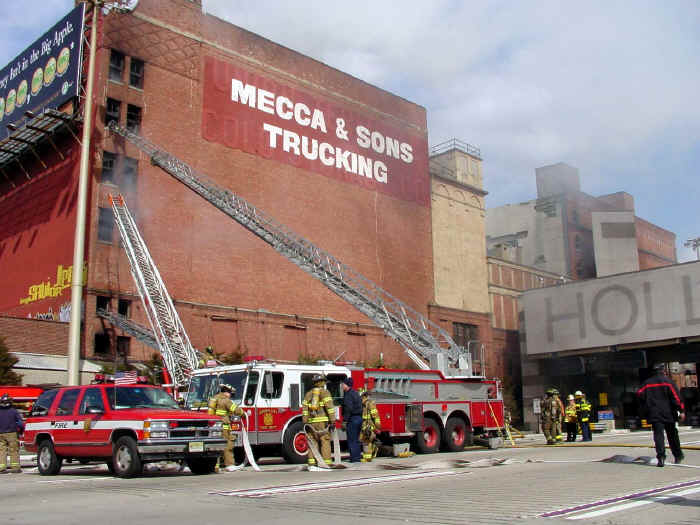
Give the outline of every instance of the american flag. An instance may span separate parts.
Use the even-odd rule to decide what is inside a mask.
[[[114,376],[114,385],[137,384],[138,380],[137,372],[132,370],[133,371],[119,372]]]

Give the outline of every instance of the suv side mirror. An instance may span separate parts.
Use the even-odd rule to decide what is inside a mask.
[[[96,415],[103,414],[104,412],[105,411],[101,408],[96,406],[89,406],[85,409],[87,414]]]

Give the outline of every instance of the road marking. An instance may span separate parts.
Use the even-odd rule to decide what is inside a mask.
[[[470,474],[467,472],[443,471],[445,472],[430,472],[399,474],[395,475],[334,481],[309,483],[294,485],[249,489],[245,489],[230,491],[215,491],[208,493],[218,495],[251,498],[257,498],[292,493],[310,492],[333,489],[381,484],[394,482],[407,481],[437,477]]]
[[[647,500],[630,502],[630,503],[619,504],[608,508],[585,513],[575,516],[565,518],[571,520],[576,520],[596,517],[615,512],[617,512],[654,503],[662,503],[686,495],[700,492],[700,487],[696,487],[678,492],[674,492],[660,496],[653,496]]]
[[[667,491],[700,485],[700,479],[690,481],[630,494],[623,496],[598,501],[590,503],[548,512],[539,515],[538,517],[560,517],[568,514],[572,514],[581,511],[595,508],[626,501],[637,499]]]
[[[38,481],[38,483],[58,483],[71,482],[90,481],[104,479],[113,479],[113,477],[110,476],[106,477],[98,477],[84,478],[68,479],[50,480],[46,480]]]

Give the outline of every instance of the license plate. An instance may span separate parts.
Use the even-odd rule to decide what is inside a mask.
[[[203,452],[204,450],[204,443],[202,442],[189,442],[189,449],[188,447],[189,452]]]

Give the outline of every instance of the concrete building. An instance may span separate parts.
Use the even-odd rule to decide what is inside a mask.
[[[497,251],[508,245],[516,252],[516,261],[573,279],[584,279],[669,265],[676,263],[675,234],[635,216],[634,197],[624,192],[595,197],[581,191],[578,169],[563,163],[536,168],[537,198],[530,201],[487,209],[486,228],[488,249]]]

